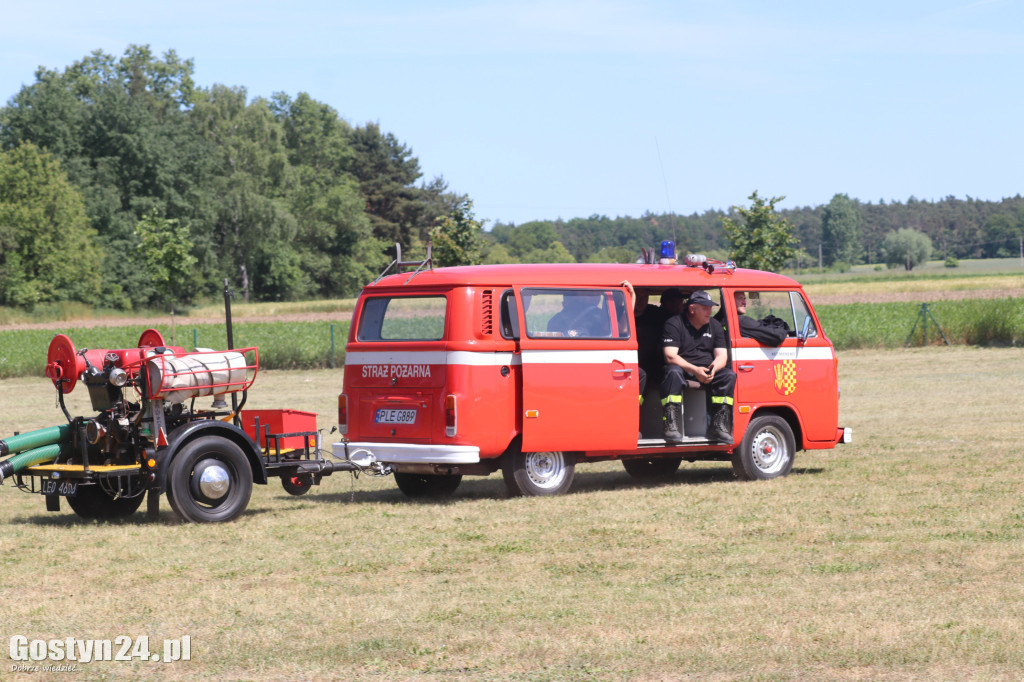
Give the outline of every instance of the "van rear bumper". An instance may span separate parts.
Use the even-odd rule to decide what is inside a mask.
[[[359,461],[369,458],[373,461],[389,464],[412,464],[416,463],[433,464],[474,464],[480,462],[480,448],[476,446],[453,445],[449,446],[399,443],[361,442],[336,442],[332,447],[335,456],[343,459]]]

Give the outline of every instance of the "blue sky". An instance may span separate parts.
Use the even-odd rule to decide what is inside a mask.
[[[411,147],[427,179],[443,175],[452,190],[471,196],[476,216],[490,223],[602,215],[687,214],[744,203],[755,188],[764,196],[787,196],[781,207],[824,204],[837,192],[866,201],[972,197],[995,200],[1024,192],[1024,3],[1019,0],[862,0],[856,3],[736,0],[583,0],[346,2],[342,1],[73,2],[55,0],[4,7],[0,30],[0,97],[5,101],[33,79],[37,66],[60,70],[97,49],[120,56],[129,44],[147,44],[159,55],[170,49],[195,62],[196,84],[244,86],[251,97],[304,92],[330,105],[353,126],[373,121]]]

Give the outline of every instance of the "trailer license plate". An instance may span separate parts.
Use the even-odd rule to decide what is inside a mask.
[[[400,409],[382,409],[377,410],[375,419],[376,423],[387,424],[414,424],[416,420],[416,410],[408,409],[398,410]]]
[[[40,493],[44,495],[52,495],[73,496],[77,493],[78,481],[57,479],[41,479]]]

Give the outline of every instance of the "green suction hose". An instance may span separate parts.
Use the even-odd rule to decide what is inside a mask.
[[[53,443],[19,453],[0,463],[0,483],[5,478],[15,474],[29,466],[52,461],[60,455],[63,446],[59,443]]]
[[[69,442],[71,437],[71,427],[65,424],[28,432],[0,440],[0,458],[12,453],[17,453],[51,444]]]

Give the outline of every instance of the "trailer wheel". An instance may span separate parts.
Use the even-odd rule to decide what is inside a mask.
[[[411,498],[441,498],[451,496],[462,481],[462,475],[446,475],[406,473],[396,472],[394,475],[397,486],[405,495]]]
[[[547,496],[563,494],[568,491],[573,481],[575,468],[575,457],[572,453],[558,452],[539,452],[525,453],[514,451],[503,455],[502,472],[506,486],[511,496]]]
[[[627,474],[632,478],[638,481],[645,482],[657,481],[671,478],[677,471],[682,461],[682,457],[658,457],[660,458],[636,459],[623,459],[622,464]]]
[[[94,520],[104,520],[124,518],[129,516],[137,510],[141,504],[145,495],[141,494],[134,497],[114,499],[109,495],[98,485],[83,485],[79,487],[76,495],[65,498],[71,508],[80,518]]]
[[[281,477],[282,485],[285,491],[294,496],[300,496],[308,493],[311,489],[313,483],[311,474],[296,474],[294,475],[285,475]]]
[[[792,429],[786,420],[776,415],[763,415],[752,419],[740,444],[733,453],[732,462],[735,475],[742,480],[765,480],[785,476],[791,471],[795,456],[795,439]]]
[[[248,459],[238,445],[223,437],[210,435],[198,438],[184,446],[171,463],[168,475],[168,499],[175,512],[184,520],[197,523],[232,521],[246,509],[252,490],[252,471]]]

